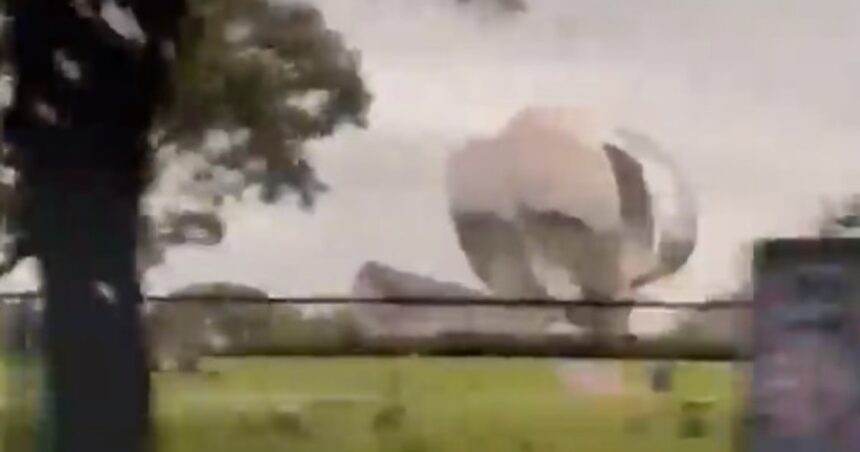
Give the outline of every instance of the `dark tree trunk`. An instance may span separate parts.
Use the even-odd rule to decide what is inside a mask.
[[[47,431],[39,436],[49,452],[138,452],[144,449],[149,431],[150,383],[139,309],[142,299],[136,271],[136,256],[140,201],[150,152],[146,143],[158,104],[167,98],[172,52],[166,50],[177,45],[180,21],[186,12],[184,0],[123,0],[147,38],[145,43],[135,45],[99,18],[103,0],[5,0],[5,5],[12,21],[9,50],[15,73],[14,102],[4,116],[4,139],[10,144],[21,176],[21,229],[26,250],[38,258],[46,304],[43,343],[47,367]],[[56,61],[65,60],[79,69],[72,76]]]
[[[136,276],[135,257],[139,193],[120,189],[108,179],[93,177],[84,184],[63,184],[46,182],[30,185],[28,222],[35,254],[40,264],[46,303],[43,344],[45,348],[50,396],[48,404],[52,444],[47,449],[59,452],[141,451],[146,441],[150,410],[150,386],[144,340],[139,313],[142,297]]]

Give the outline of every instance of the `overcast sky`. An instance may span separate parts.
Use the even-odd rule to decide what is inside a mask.
[[[496,132],[521,107],[543,104],[586,105],[606,111],[620,123],[651,135],[675,157],[694,183],[702,210],[700,245],[687,268],[671,280],[650,289],[651,295],[669,299],[699,298],[734,286],[743,269],[738,247],[753,237],[768,234],[793,235],[808,233],[821,198],[860,190],[860,86],[860,52],[860,3],[855,0],[723,0],[703,3],[678,0],[532,0],[529,14],[492,22],[452,5],[454,0],[316,0],[332,26],[362,53],[364,72],[375,97],[367,131],[346,130],[335,138],[312,144],[314,160],[334,191],[323,199],[315,214],[302,213],[289,202],[266,208],[253,203],[228,208],[229,236],[223,245],[210,249],[178,249],[170,252],[167,264],[148,275],[149,291],[164,292],[191,282],[229,279],[255,285],[278,295],[327,295],[347,293],[358,265],[371,258],[408,270],[480,287],[458,248],[447,215],[443,182],[444,157],[471,136]],[[32,283],[26,267],[5,282],[7,288],[24,288]]]

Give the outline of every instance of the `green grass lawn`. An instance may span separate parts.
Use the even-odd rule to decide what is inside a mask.
[[[533,359],[443,359],[421,358],[383,359],[240,358],[207,360],[203,364],[204,373],[192,375],[166,374],[156,375],[159,452],[284,451],[307,452],[430,452],[548,452],[552,451],[629,452],[733,451],[731,416],[735,405],[731,365],[723,364],[682,363],[677,374],[675,392],[662,398],[647,392],[647,376],[642,363],[624,363],[623,374],[628,391],[621,395],[601,396],[573,393],[562,386],[552,361]],[[712,431],[703,438],[679,438],[679,409],[683,398],[713,397],[716,402],[707,417]]]

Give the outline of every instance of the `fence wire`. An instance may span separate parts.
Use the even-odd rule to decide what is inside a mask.
[[[746,359],[752,303],[743,301],[679,302],[622,300],[612,301],[547,299],[446,298],[261,297],[194,295],[171,296],[151,295],[147,297],[146,317],[151,324],[155,343],[194,344],[208,353],[254,355],[373,356],[423,355],[434,356],[507,356],[725,360]],[[682,325],[670,333],[642,335],[601,326],[602,330],[589,331],[565,329],[562,321],[547,321],[573,316],[594,326],[604,315],[624,309],[632,316],[673,317]],[[12,315],[5,320],[7,344],[24,344],[32,341],[39,322],[32,314],[39,298],[38,292],[0,293],[0,299]],[[276,325],[285,307],[301,310],[324,307],[350,311],[357,331],[327,332],[323,321],[309,320],[312,326],[293,324],[282,326]],[[231,330],[232,339],[220,339],[212,324],[220,322]],[[241,346],[235,336],[261,337],[266,329],[265,339],[244,339]],[[296,338],[300,329],[307,337],[314,334],[325,339]],[[231,346],[198,344],[228,342]],[[194,331],[199,337],[189,339],[189,331]],[[550,325],[536,328],[536,322]]]

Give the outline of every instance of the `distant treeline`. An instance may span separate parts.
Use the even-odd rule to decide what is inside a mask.
[[[370,330],[358,320],[354,309],[338,309],[323,315],[309,316],[298,308],[287,304],[261,303],[233,303],[230,297],[209,297],[207,301],[185,302],[160,301],[149,304],[145,316],[155,363],[170,362],[179,367],[192,366],[201,355],[302,355],[325,356],[348,355],[403,355],[581,357],[686,359],[693,360],[731,360],[744,358],[747,332],[731,329],[737,327],[737,312],[748,318],[748,305],[737,309],[728,309],[734,305],[700,307],[677,329],[657,337],[596,337],[546,333],[538,331],[529,334],[481,333],[466,331],[452,331],[427,337],[398,336]],[[37,314],[27,322],[8,317],[14,306],[20,318],[22,304],[6,304],[0,310],[1,324],[7,347],[22,343],[21,334],[28,336],[32,345],[38,327]],[[736,315],[726,317],[726,311]],[[721,332],[718,325],[725,326]]]

